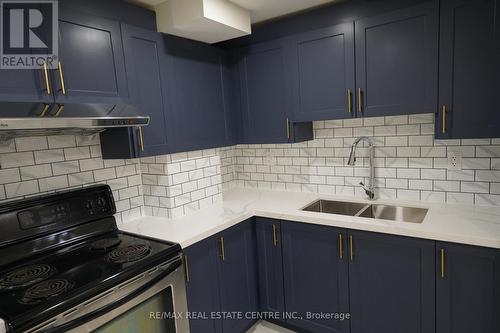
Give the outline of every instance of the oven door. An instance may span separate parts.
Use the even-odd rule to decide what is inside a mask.
[[[67,332],[125,333],[129,332],[168,333],[189,333],[188,319],[186,317],[187,307],[186,292],[184,276],[184,266],[180,256],[168,262],[158,266],[90,299],[83,303],[27,331],[31,333],[40,332],[46,333]]]

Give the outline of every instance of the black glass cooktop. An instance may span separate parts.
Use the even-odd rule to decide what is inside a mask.
[[[30,260],[23,260],[21,265],[14,264],[2,268],[0,272],[0,317],[11,322],[18,322],[38,316],[46,316],[49,312],[59,312],[61,307],[70,307],[119,283],[132,277],[145,270],[169,259],[180,251],[180,245],[144,238],[125,233],[114,231],[79,243],[70,245],[58,250],[49,252]]]

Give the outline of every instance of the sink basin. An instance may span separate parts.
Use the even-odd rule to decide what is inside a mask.
[[[370,205],[360,212],[358,216],[363,217],[372,218],[383,219],[401,222],[418,223],[422,223],[427,213],[428,209],[422,208],[395,206],[384,205],[374,204],[375,205]]]
[[[418,223],[422,223],[429,209],[423,208],[408,207],[377,204],[369,204],[353,202],[318,200],[301,209],[304,211],[344,215],[390,220],[399,222]]]
[[[363,203],[350,202],[336,201],[322,200],[318,200],[302,209],[305,211],[335,214],[354,216],[367,206],[367,205]]]

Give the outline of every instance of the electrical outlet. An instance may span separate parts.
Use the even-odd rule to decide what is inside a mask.
[[[447,169],[450,170],[462,170],[462,152],[460,151],[454,151],[450,150],[452,151],[448,151],[448,158]]]

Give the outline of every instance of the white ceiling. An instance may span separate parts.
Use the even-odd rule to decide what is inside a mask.
[[[244,8],[248,9],[251,13],[252,23],[255,23],[278,17],[307,9],[335,1],[333,0],[228,0]]]
[[[228,0],[248,10],[251,12],[252,23],[255,23],[278,17],[321,5],[335,1],[336,0]],[[127,0],[127,1],[152,9],[160,3],[167,0]]]

